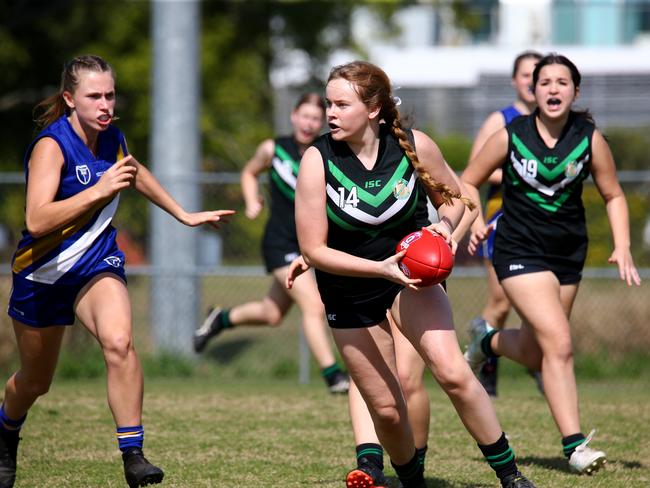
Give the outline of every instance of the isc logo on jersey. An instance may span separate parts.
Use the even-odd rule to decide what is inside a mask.
[[[79,182],[86,186],[90,182],[91,178],[91,173],[89,167],[85,164],[81,165],[76,165],[76,176]]]

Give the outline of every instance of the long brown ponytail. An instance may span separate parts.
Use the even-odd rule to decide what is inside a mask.
[[[390,80],[384,71],[371,63],[360,61],[354,61],[349,63],[334,67],[329,74],[328,82],[334,79],[343,79],[355,85],[357,93],[365,105],[372,108],[381,107],[378,119],[383,119],[407,156],[411,161],[420,178],[426,186],[440,194],[444,204],[451,205],[453,199],[459,199],[470,209],[476,208],[471,200],[454,191],[446,184],[435,181],[423,167],[401,124],[400,115],[394,98],[391,93]]]
[[[99,56],[91,55],[81,55],[65,63],[61,75],[61,80],[58,92],[48,97],[36,105],[34,109],[35,121],[38,128],[42,128],[52,123],[64,114],[69,114],[70,111],[63,98],[63,93],[66,91],[73,94],[79,82],[79,71],[83,70],[99,72],[110,72],[114,78],[114,73],[110,65]]]

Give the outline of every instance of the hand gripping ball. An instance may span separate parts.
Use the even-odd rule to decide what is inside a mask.
[[[399,263],[400,269],[409,278],[422,280],[417,286],[430,286],[444,281],[451,273],[454,263],[454,257],[450,247],[441,236],[424,229],[407,235],[397,244],[396,252],[407,251]]]

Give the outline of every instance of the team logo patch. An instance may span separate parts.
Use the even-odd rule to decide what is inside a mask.
[[[408,182],[403,179],[399,179],[394,183],[392,191],[395,198],[401,200],[409,198],[411,192],[408,187]]]
[[[81,165],[76,165],[76,176],[79,182],[86,186],[90,182],[91,178],[91,174],[90,170],[86,164]]]
[[[571,178],[575,177],[578,173],[578,165],[576,161],[572,161],[567,164],[567,165],[564,172],[566,177],[570,177]]]
[[[113,267],[117,268],[121,267],[122,263],[122,259],[120,257],[116,256],[109,256],[102,261],[106,262],[109,265]]]

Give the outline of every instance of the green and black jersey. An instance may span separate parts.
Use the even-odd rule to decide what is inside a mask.
[[[560,269],[582,270],[586,256],[587,236],[582,195],[583,182],[590,174],[592,151],[591,147],[594,124],[584,116],[572,112],[561,135],[554,148],[549,148],[538,133],[535,121],[538,112],[526,116],[519,117],[506,127],[509,137],[507,158],[503,166],[503,183],[504,187],[503,214],[499,221],[495,239],[494,266],[515,266],[529,264],[548,264]]]
[[[262,246],[267,271],[288,265],[300,253],[297,238],[294,207],[296,182],[301,156],[295,139],[291,136],[279,137],[274,140],[275,146],[271,167],[269,172],[270,208],[270,214],[265,229]]]
[[[353,255],[373,260],[383,260],[395,253],[395,248],[400,239],[427,223],[426,197],[413,166],[395,138],[385,125],[381,123],[379,149],[376,163],[372,169],[367,170],[345,142],[333,140],[329,133],[321,137],[313,144],[321,153],[324,165],[327,198],[326,207],[328,222],[328,246]],[[402,287],[386,280],[370,278],[357,278],[335,275],[317,270],[319,289],[324,303],[345,300],[351,306],[360,302],[366,303],[390,289],[394,291],[393,298]],[[408,137],[413,145],[413,132],[407,131]]]

